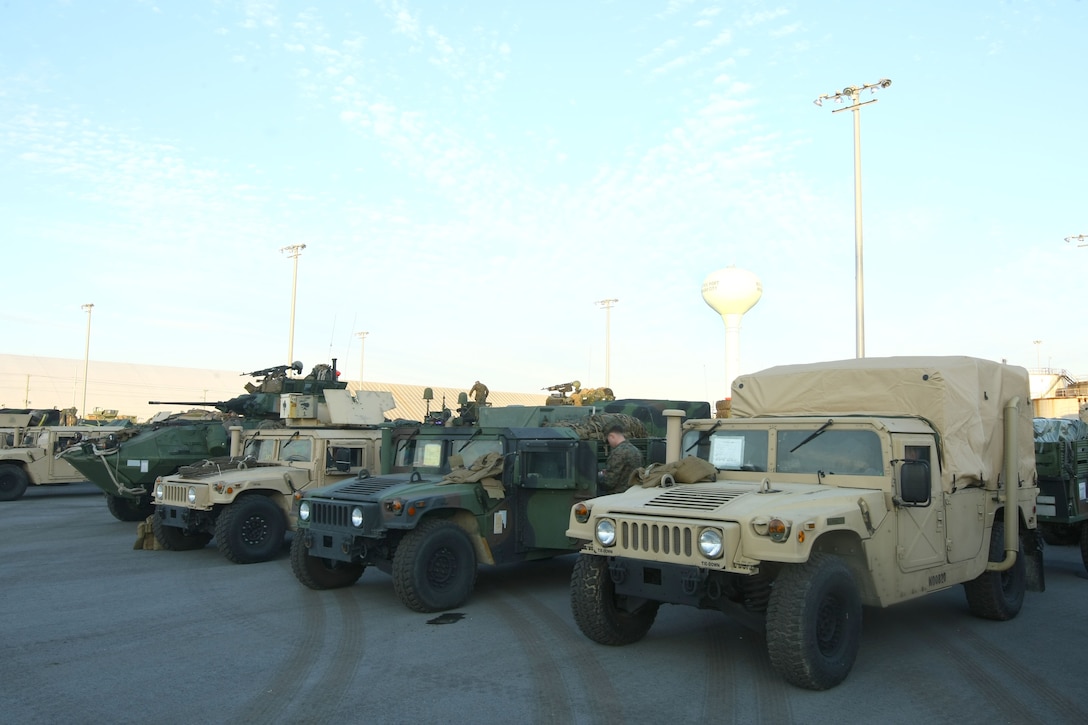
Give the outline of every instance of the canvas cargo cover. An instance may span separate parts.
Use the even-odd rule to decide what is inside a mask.
[[[963,356],[865,358],[774,367],[736,378],[732,391],[732,416],[737,417],[806,415],[832,416],[836,415],[915,416],[928,420],[941,435],[945,490],[963,485],[995,485],[1003,460],[1003,407],[1011,399],[1019,396],[1017,438],[1020,481],[1034,482],[1033,423],[1028,374],[1024,368]]]

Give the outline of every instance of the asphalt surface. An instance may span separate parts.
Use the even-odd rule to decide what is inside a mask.
[[[314,592],[295,581],[285,552],[272,562],[242,566],[227,562],[212,545],[195,553],[135,550],[136,524],[115,521],[91,484],[32,488],[23,499],[0,505],[0,723],[410,723],[791,723],[1088,723],[1088,615],[1088,578],[1075,547],[1047,547],[1046,593],[1028,593],[1021,615],[1007,623],[988,622],[970,617],[960,586],[884,610],[865,610],[861,651],[850,678],[832,691],[810,692],[784,684],[770,669],[762,636],[718,613],[665,605],[646,639],[617,649],[594,644],[581,634],[569,613],[568,586],[573,557],[509,567],[481,568],[474,596],[458,611],[437,616],[414,613],[399,604],[387,575],[369,569],[353,588]]]

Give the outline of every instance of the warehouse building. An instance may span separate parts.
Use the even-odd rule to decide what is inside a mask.
[[[134,416],[139,423],[165,411],[179,412],[189,409],[191,405],[150,405],[148,401],[181,401],[187,403],[224,401],[245,393],[244,387],[247,382],[259,382],[260,378],[236,371],[211,370],[97,361],[86,362],[87,380],[84,390],[84,360],[16,355],[0,355],[0,408],[76,408],[81,415],[111,411],[123,416]],[[385,414],[390,419],[422,420],[428,412],[440,411],[444,405],[456,411],[459,393],[467,393],[475,381],[468,381],[464,388],[373,382],[347,381],[349,390],[390,391],[397,406]],[[544,405],[547,393],[517,393],[491,390],[487,401],[495,406],[518,405]],[[431,400],[426,400],[423,395],[428,386],[434,394]]]

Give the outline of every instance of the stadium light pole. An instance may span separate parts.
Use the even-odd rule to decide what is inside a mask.
[[[833,100],[840,104],[848,98],[852,105],[833,110],[833,114],[845,110],[851,110],[854,115],[854,175],[855,197],[855,258],[856,296],[856,358],[864,358],[864,303],[863,280],[863,248],[861,186],[860,120],[860,107],[877,101],[875,98],[864,102],[859,101],[861,91],[868,90],[873,93],[880,89],[889,87],[892,82],[888,79],[882,79],[874,83],[857,86],[849,86],[838,92],[819,96],[814,102],[816,106],[822,106],[824,100]]]
[[[604,308],[606,312],[605,358],[605,387],[610,387],[610,321],[611,307],[620,300],[613,298],[594,302],[598,305]]]
[[[86,417],[86,407],[88,380],[89,358],[89,348],[91,325],[91,317],[94,304],[92,303],[82,304],[81,309],[87,313],[87,321],[83,378],[83,397],[81,411],[83,417]]]
[[[288,354],[286,362],[289,366],[293,361],[293,347],[295,324],[295,313],[297,282],[298,258],[302,250],[306,248],[306,244],[297,244],[284,247],[279,250],[282,252],[287,252],[289,257],[294,259],[293,272],[291,305]]]
[[[1078,235],[1065,237],[1065,242],[1070,243],[1076,242],[1078,247],[1083,247],[1088,246],[1088,235],[1082,234]]]
[[[365,356],[365,338],[369,333],[365,331],[355,333],[360,340],[360,372],[359,381],[361,386],[363,381]]]

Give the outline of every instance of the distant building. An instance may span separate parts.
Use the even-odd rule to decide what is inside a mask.
[[[162,411],[180,412],[193,406],[179,405],[148,405],[150,400],[194,402],[212,402],[226,400],[245,393],[244,384],[256,379],[236,371],[211,370],[97,361],[92,359],[88,368],[87,411],[78,411],[80,415],[93,412],[96,408],[117,410],[120,415],[132,415],[141,422]],[[0,355],[0,408],[62,408],[79,407],[83,401],[83,360],[15,355]],[[392,392],[397,407],[386,414],[390,419],[422,420],[428,409],[428,401],[423,400],[424,388],[431,387],[434,396],[429,405],[429,411],[440,411],[443,405],[456,412],[459,394],[468,392],[474,381],[467,381],[464,388],[373,382],[362,383],[362,390],[382,390]],[[487,401],[495,406],[516,405],[543,405],[547,396],[543,393],[516,393],[491,390]],[[348,380],[348,390],[359,390],[359,382]]]

